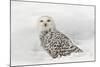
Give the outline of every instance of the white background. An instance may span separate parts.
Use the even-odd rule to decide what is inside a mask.
[[[10,52],[9,49],[10,51],[9,47],[10,49],[9,45],[10,41],[9,43],[10,39],[10,35],[9,37],[10,33],[9,31],[10,27],[9,24],[10,26],[9,17],[10,19],[9,12],[9,7],[10,9],[9,4],[10,6],[9,2],[10,4],[9,0],[1,0],[0,5],[0,10],[1,8],[0,13],[0,19],[1,17],[0,22],[0,67],[8,67],[9,65],[9,56],[10,58],[9,53]],[[56,66],[63,67],[61,66],[65,67],[68,66],[72,67],[77,66],[77,67],[84,66],[99,67],[99,61],[100,63],[99,58],[100,60],[99,56],[100,58],[99,50],[100,52],[99,45],[99,33],[100,35],[99,29],[100,25],[99,27],[99,19],[98,21],[99,17],[99,14],[100,10],[98,10],[100,5],[99,6],[99,2],[96,1],[98,0],[58,0],[60,1],[56,0],[40,0],[45,2],[49,1],[47,2],[55,2],[60,3],[58,2],[63,3],[67,3],[82,4],[90,4],[91,5],[92,4],[97,5],[97,61],[95,62],[81,63],[66,64],[51,65],[43,65],[40,67],[44,66],[42,67],[49,66],[47,67],[52,66],[52,67]]]

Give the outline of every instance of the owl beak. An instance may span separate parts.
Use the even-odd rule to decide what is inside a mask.
[[[45,22],[44,26],[46,27],[47,25]]]

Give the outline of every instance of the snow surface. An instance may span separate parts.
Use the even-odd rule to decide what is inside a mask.
[[[41,3],[25,2],[20,2],[12,1],[11,4],[11,65],[23,65],[40,64],[57,63],[70,62],[87,61],[91,61],[95,60],[94,57],[94,37],[94,8],[89,6],[82,6],[72,5],[54,4]],[[47,54],[41,46],[39,38],[39,32],[37,24],[37,21],[40,16],[44,16],[47,15],[53,17],[56,25],[57,29],[65,34],[71,38],[73,42],[74,43],[82,49],[83,49],[84,52],[79,54],[74,54],[74,53],[70,56],[66,56],[61,58],[53,59]]]

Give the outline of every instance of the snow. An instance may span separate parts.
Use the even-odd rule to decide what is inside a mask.
[[[94,8],[91,6],[82,6],[70,5],[56,4],[38,3],[24,2],[20,2],[12,1],[11,4],[11,39],[11,65],[24,65],[41,64],[55,63],[72,62],[87,61],[91,61],[95,60],[94,55],[94,45],[95,47],[94,40]],[[74,43],[82,49],[83,49],[84,52],[82,53],[74,53],[70,56],[66,56],[61,58],[53,59],[47,54],[41,46],[39,38],[39,32],[37,24],[37,21],[40,16],[43,16],[46,15],[53,17],[55,21],[57,29],[65,34],[70,37],[73,42]]]

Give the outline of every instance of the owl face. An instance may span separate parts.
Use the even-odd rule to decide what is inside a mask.
[[[40,17],[38,21],[39,27],[40,27],[42,31],[49,31],[53,29],[55,24],[54,23],[53,19],[51,17],[47,16],[43,16],[41,17]]]

